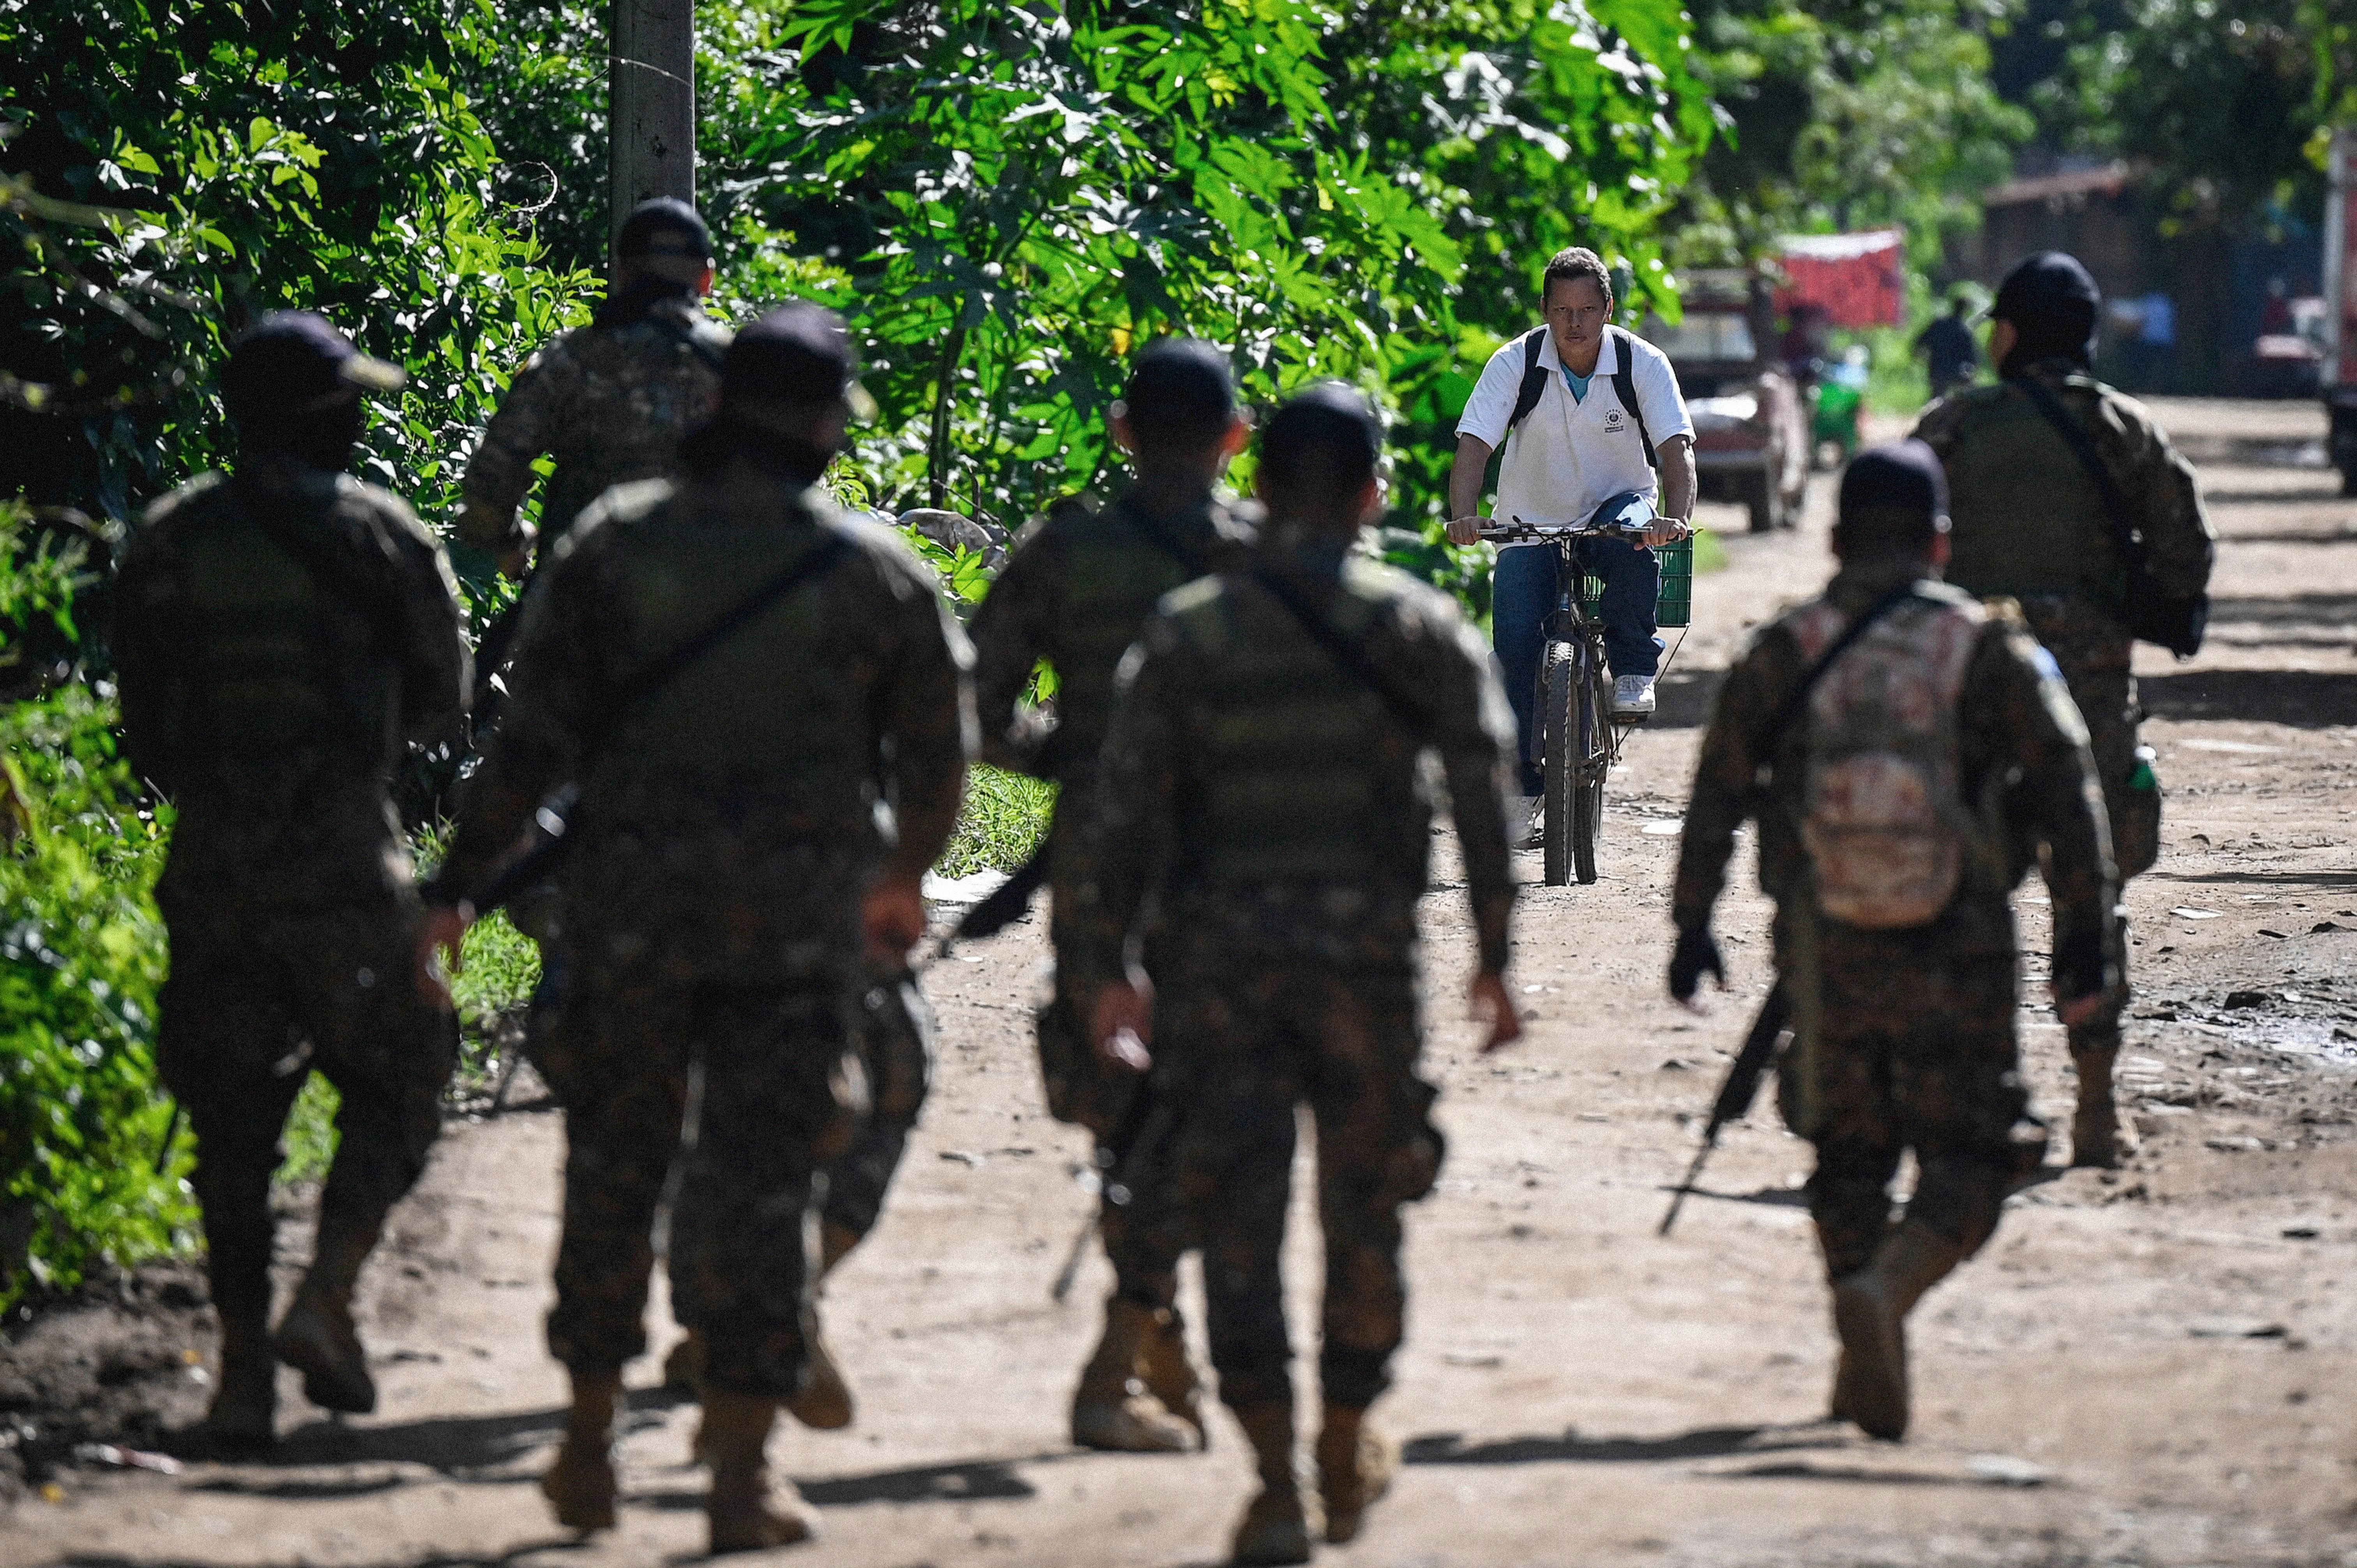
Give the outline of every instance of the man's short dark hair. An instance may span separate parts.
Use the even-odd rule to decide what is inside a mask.
[[[1614,298],[1609,269],[1598,253],[1587,247],[1569,247],[1556,252],[1548,263],[1542,282],[1542,303],[1546,299],[1555,282],[1585,278],[1594,282],[1608,306]]]
[[[1233,383],[1226,356],[1211,344],[1190,338],[1165,338],[1148,346],[1138,357],[1124,392],[1123,406],[1134,438],[1145,445],[1192,446],[1222,438],[1234,420]]]
[[[1383,425],[1362,395],[1343,382],[1321,382],[1286,403],[1271,420],[1263,440],[1260,472],[1271,487],[1295,492],[1320,493],[1336,497],[1354,497],[1375,474],[1383,441]]]

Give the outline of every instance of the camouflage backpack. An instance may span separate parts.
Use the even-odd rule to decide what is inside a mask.
[[[1814,869],[1818,902],[1824,915],[1859,928],[1888,930],[1928,924],[1945,909],[1957,891],[1976,827],[1962,792],[1958,711],[1963,682],[1987,615],[1978,604],[1926,597],[1911,599],[1879,618],[1826,668],[1809,697],[1801,832]],[[1813,663],[1842,635],[1849,618],[1822,600],[1801,611],[1791,625],[1803,657]]]

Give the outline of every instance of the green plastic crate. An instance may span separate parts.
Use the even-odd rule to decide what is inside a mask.
[[[1691,624],[1695,543],[1690,538],[1676,543],[1654,548],[1661,565],[1661,580],[1656,616],[1658,628],[1685,628]],[[1583,612],[1591,618],[1600,616],[1601,580],[1589,575],[1582,579]]]

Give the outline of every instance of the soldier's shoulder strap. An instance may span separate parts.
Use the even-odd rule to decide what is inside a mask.
[[[1351,636],[1309,600],[1297,584],[1263,564],[1253,564],[1242,573],[1278,602],[1296,623],[1352,678],[1373,693],[1411,736],[1422,737],[1432,722],[1421,704],[1414,701],[1368,653],[1363,638]]]
[[[1933,599],[1911,581],[1886,593],[1852,620],[1803,671],[1792,690],[1775,710],[1763,732],[1763,751],[1773,744],[1799,716],[1814,689],[1840,657],[1886,616],[1910,602],[1919,600],[1949,606],[1948,599]]]
[[[1172,532],[1163,522],[1124,496],[1114,501],[1113,510],[1141,537],[1180,567],[1191,581],[1206,575],[1213,566]]]
[[[297,564],[323,593],[360,616],[369,626],[379,652],[390,652],[400,646],[404,616],[397,580],[392,569],[372,572],[357,552],[339,547],[341,542],[322,522],[321,516],[285,495],[271,493],[258,483],[231,481],[235,498],[276,548]],[[345,477],[339,476],[335,500],[341,500]],[[323,511],[330,513],[337,510],[333,499]]]

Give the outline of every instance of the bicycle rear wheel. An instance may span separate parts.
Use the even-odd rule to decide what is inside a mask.
[[[1576,682],[1577,710],[1571,730],[1578,760],[1567,804],[1572,869],[1581,886],[1598,881],[1597,852],[1601,830],[1604,788],[1611,759],[1610,710],[1612,681],[1603,663],[1600,648],[1591,642],[1584,647]]]
[[[1546,648],[1540,678],[1538,718],[1543,739],[1543,821],[1544,881],[1546,886],[1564,886],[1571,880],[1579,782],[1585,753],[1578,721],[1583,682],[1579,662],[1571,645],[1552,641]]]

